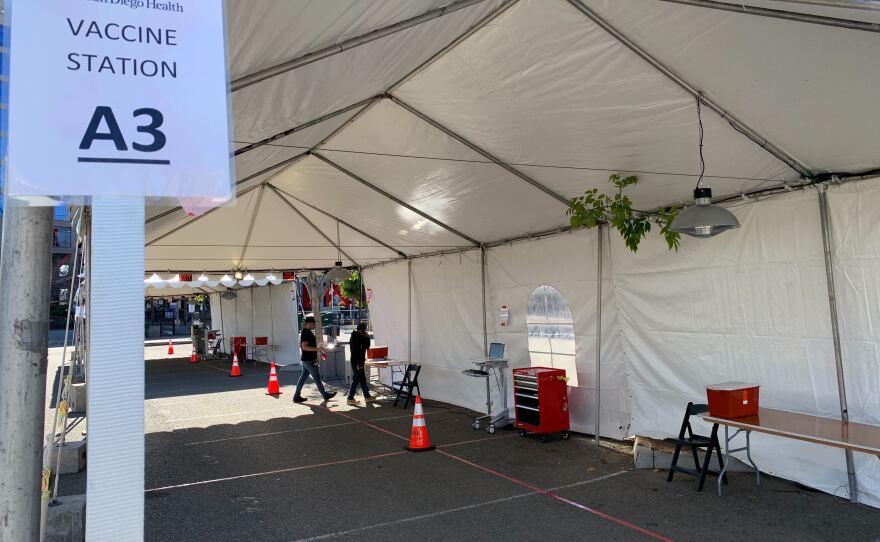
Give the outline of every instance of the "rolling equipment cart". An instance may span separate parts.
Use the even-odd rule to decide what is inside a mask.
[[[542,367],[513,369],[515,414],[516,426],[523,437],[530,432],[539,434],[541,442],[546,442],[546,434],[560,432],[563,439],[569,439],[569,418],[567,394],[567,380],[565,370]]]
[[[475,418],[472,424],[474,430],[480,429],[482,420],[487,422],[486,431],[491,434],[495,434],[496,428],[506,427],[509,423],[507,396],[507,388],[505,372],[508,366],[508,360],[504,358],[505,347],[504,343],[491,343],[488,357],[471,360],[479,368],[465,370],[461,372],[468,377],[484,378],[486,383],[486,414]],[[493,413],[492,388],[492,380],[494,380],[494,385],[501,407],[499,411]]]

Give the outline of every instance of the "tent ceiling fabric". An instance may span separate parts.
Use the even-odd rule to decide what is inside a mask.
[[[687,73],[692,82],[714,97],[747,123],[813,169],[820,171],[859,171],[880,166],[875,146],[852,144],[856,141],[877,141],[880,137],[880,108],[871,105],[880,87],[880,70],[874,68],[880,55],[880,38],[877,34],[644,0],[589,0],[585,2],[604,14],[606,18],[680,73]],[[868,11],[835,9],[833,17],[871,16],[880,23],[880,14]],[[789,8],[795,6],[764,2],[762,7]]]
[[[618,172],[639,174],[640,183],[628,191],[637,209],[689,202],[699,168],[696,107],[694,97],[565,0],[485,0],[242,88],[232,94],[237,149],[322,118],[314,125],[241,154],[235,158],[238,204],[194,219],[169,206],[148,210],[147,270],[229,270],[239,262],[249,269],[328,268],[336,258],[337,219],[346,222],[338,227],[346,264],[366,265],[406,255],[418,255],[555,229],[566,224],[565,206],[553,196],[569,198],[593,187],[609,191],[608,174]],[[880,36],[876,33],[737,13],[658,0],[580,0],[586,6],[695,89],[815,173],[856,173],[879,168],[880,112],[873,97],[880,86]],[[317,1],[230,0],[228,21],[232,79],[240,78],[449,5],[453,0]],[[717,198],[801,181],[799,174],[708,108],[704,108],[706,182]],[[879,23],[880,12],[796,3],[749,0],[748,5]],[[385,97],[328,119],[323,117],[386,91],[415,109],[414,113]],[[299,157],[315,147],[320,156],[350,172],[350,176],[316,156]],[[424,115],[470,144],[463,143],[416,115]],[[426,66],[398,87],[392,86],[430,59]],[[243,247],[252,221],[254,225],[246,251]],[[491,162],[487,155],[500,159],[506,167]]]
[[[387,37],[347,51],[253,85],[234,93],[233,106],[236,139],[246,141],[257,141],[374,95],[384,92],[388,87],[446,45],[492,9],[498,2],[487,0],[479,4],[430,21]],[[298,29],[312,24],[302,18],[286,28],[287,33],[292,28]],[[274,9],[284,11],[289,3],[276,3]],[[251,34],[247,38],[262,42],[264,37]]]

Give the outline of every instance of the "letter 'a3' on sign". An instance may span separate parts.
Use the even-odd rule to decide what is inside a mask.
[[[128,0],[123,2],[52,0],[16,1],[9,23],[11,30],[10,59],[8,185],[9,196],[87,197],[92,196],[139,196],[225,203],[233,196],[231,136],[223,2],[196,0]]]

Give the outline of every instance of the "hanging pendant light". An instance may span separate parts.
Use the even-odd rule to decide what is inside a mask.
[[[327,280],[338,283],[348,279],[351,275],[351,271],[342,267],[342,263],[341,244],[341,240],[339,222],[337,222],[337,243],[338,259],[335,263],[334,267],[327,272],[325,276]]]
[[[703,127],[701,117],[701,110],[702,94],[697,96],[697,107],[699,130],[699,151],[701,170],[694,193],[695,204],[680,211],[669,227],[672,231],[700,238],[706,238],[714,236],[730,229],[741,227],[738,220],[730,211],[722,207],[711,203],[712,193],[710,188],[703,188],[702,183],[705,167],[705,163],[702,150],[703,146]]]

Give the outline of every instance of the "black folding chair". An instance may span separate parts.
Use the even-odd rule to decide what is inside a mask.
[[[716,450],[720,469],[724,467],[722,454],[717,434],[718,430],[718,425],[714,423],[710,437],[694,434],[689,417],[708,412],[708,405],[689,402],[687,407],[678,438],[668,438],[664,440],[676,445],[666,482],[671,482],[675,472],[681,472],[699,478],[698,491],[702,491],[707,475],[718,477],[721,471],[713,471],[709,470],[712,453]],[[694,470],[677,465],[682,447],[687,447],[691,449],[695,466]],[[703,464],[701,467],[698,452],[701,448],[706,450]],[[723,478],[723,484],[728,484],[726,474]]]
[[[421,369],[420,365],[412,364],[408,364],[402,380],[392,381],[392,390],[397,390],[397,394],[393,405],[396,406],[404,393],[406,394],[404,408],[407,408],[411,399],[414,399],[415,395],[413,392],[414,388],[420,395],[420,390],[418,382],[418,377]]]

